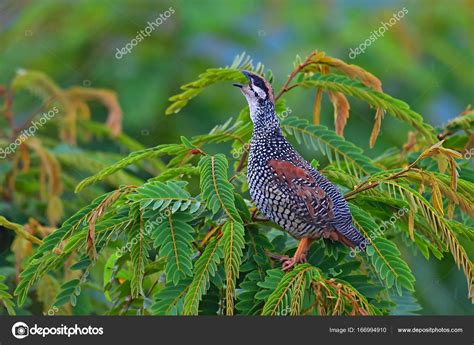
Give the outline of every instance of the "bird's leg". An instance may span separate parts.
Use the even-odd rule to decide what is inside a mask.
[[[290,269],[297,263],[302,263],[307,261],[306,257],[310,247],[312,240],[313,239],[307,238],[302,238],[299,243],[296,251],[293,257],[285,260],[283,262],[282,268],[284,271],[288,271]]]

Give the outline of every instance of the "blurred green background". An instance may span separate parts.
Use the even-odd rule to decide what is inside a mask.
[[[296,54],[304,57],[315,49],[324,51],[329,55],[360,66],[380,78],[385,92],[406,102],[432,125],[440,125],[464,110],[474,100],[474,1],[267,1],[157,1],[107,0],[31,1],[11,0],[0,2],[0,84],[8,84],[19,68],[39,70],[49,75],[62,87],[77,85],[111,89],[117,92],[124,114],[123,131],[147,146],[177,141],[180,135],[191,136],[203,133],[235,116],[244,105],[242,95],[229,85],[214,86],[195,99],[177,116],[165,116],[164,111],[169,104],[167,99],[178,91],[181,85],[193,80],[207,68],[229,65],[235,56],[244,51],[273,71],[275,87],[280,87],[291,70]],[[419,283],[425,289],[417,289],[417,295],[425,314],[474,314],[474,308],[468,299],[463,274],[457,270],[449,256],[441,262],[406,253]],[[399,146],[406,142],[408,127],[392,118],[386,117],[376,146],[372,151],[368,147],[368,140],[373,123],[374,111],[351,99],[351,112],[345,136],[366,150],[370,157],[392,146]],[[349,58],[349,52],[367,39],[371,33],[404,7],[409,12],[356,58]],[[148,21],[154,20],[171,7],[175,10],[170,17],[119,60],[115,54],[146,27]],[[314,94],[308,91],[288,95],[287,99],[293,115],[310,118]],[[333,129],[332,108],[325,100],[322,109],[322,123]],[[93,117],[104,120],[107,112],[101,107],[93,108]]]

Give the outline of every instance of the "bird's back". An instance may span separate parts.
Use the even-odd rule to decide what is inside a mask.
[[[250,195],[259,209],[270,219],[288,231],[296,238],[317,238],[322,236],[340,240],[337,236],[341,233],[344,240],[349,239],[346,244],[352,246],[360,244],[365,238],[352,226],[352,217],[346,201],[337,187],[329,181],[308,163],[279,132],[273,135],[252,138],[248,164],[248,178]]]

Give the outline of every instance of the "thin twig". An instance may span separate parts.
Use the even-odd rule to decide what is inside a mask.
[[[203,247],[208,241],[222,226],[223,225],[219,225],[213,228],[206,234],[205,238],[201,241],[200,246]]]
[[[289,85],[291,82],[296,76],[300,71],[309,65],[314,63],[316,62],[311,61],[311,60],[316,53],[317,52],[312,52],[308,57],[303,63],[297,65],[295,69],[291,72],[287,80],[282,87],[278,94],[275,98],[275,102],[286,92],[290,90],[296,86],[297,84],[290,86]]]
[[[363,183],[354,190],[350,192],[349,192],[344,195],[345,199],[348,199],[357,194],[367,190],[375,188],[384,182],[402,177],[404,177],[402,175],[411,170],[418,162],[418,160],[417,160],[402,170],[398,172],[393,174],[382,180],[375,182],[367,181]]]
[[[18,235],[34,243],[39,245],[43,244],[43,241],[28,232],[24,229],[24,227],[19,224],[13,223],[9,221],[4,217],[0,215],[0,225],[1,225],[5,228],[13,231]]]
[[[235,172],[237,173],[241,171],[243,168],[248,155],[248,151],[245,150],[240,160]]]

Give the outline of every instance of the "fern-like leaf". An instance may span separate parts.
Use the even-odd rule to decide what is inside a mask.
[[[207,87],[221,81],[240,81],[244,82],[245,78],[240,71],[243,70],[253,71],[260,74],[262,73],[264,68],[262,64],[258,63],[254,68],[252,61],[249,56],[243,53],[236,57],[231,65],[224,68],[215,68],[209,69],[205,72],[199,75],[199,79],[193,82],[183,85],[181,88],[183,92],[174,96],[169,99],[172,103],[166,110],[165,114],[169,115],[177,113],[193,98],[202,92]]]
[[[145,267],[148,261],[148,254],[149,246],[145,238],[144,230],[144,226],[141,211],[139,217],[140,219],[131,230],[131,233],[137,240],[133,242],[130,251],[132,274],[130,282],[131,292],[132,297],[136,298],[143,295],[143,281],[145,274]]]
[[[8,286],[2,282],[7,278],[4,276],[0,275],[0,302],[3,304],[7,311],[9,315],[16,315],[15,309],[14,307],[13,296],[8,292],[9,290]]]
[[[216,274],[217,266],[221,259],[222,255],[222,250],[217,239],[213,237],[208,243],[204,251],[195,264],[194,276],[184,300],[184,309],[183,311],[184,315],[198,315],[199,303],[206,292],[209,288],[210,278]]]
[[[395,180],[385,181],[385,185],[392,187],[388,189],[391,197],[401,196],[409,201],[412,209],[417,210],[429,224],[432,230],[442,241],[449,249],[458,267],[463,269],[468,285],[468,296],[474,303],[474,266],[472,262],[450,226],[449,222],[419,193],[402,182]]]
[[[380,237],[379,228],[370,215],[359,208],[351,204],[351,210],[354,220],[354,224],[364,235],[370,241],[370,245],[368,246],[366,251],[374,268],[379,276],[389,289],[395,285],[400,295],[403,287],[410,291],[414,291],[415,278],[412,273],[408,265],[401,257],[401,253],[393,242],[384,238]]]
[[[241,221],[235,205],[235,200],[233,190],[233,185],[228,180],[227,169],[228,171],[228,162],[223,154],[218,154],[214,156],[205,156],[200,160],[199,165],[201,173],[200,186],[202,194],[202,197],[206,202],[207,207],[215,214],[222,209],[229,219],[237,221]]]
[[[168,258],[165,270],[167,282],[172,282],[176,285],[181,279],[192,276],[193,272],[192,257],[193,253],[191,244],[193,240],[193,229],[188,223],[193,218],[190,214],[182,212],[168,212],[162,223],[157,225],[152,221],[148,223],[152,228],[152,237],[154,240],[154,247],[159,249],[159,256]]]
[[[165,154],[169,154],[173,155],[188,150],[181,145],[175,144],[166,144],[164,145],[159,145],[155,147],[133,152],[126,157],[122,159],[116,163],[108,167],[103,169],[96,174],[85,179],[78,184],[75,190],[76,193],[89,186],[103,180],[110,175],[114,173],[123,169],[128,166],[144,159],[160,156]]]
[[[243,253],[243,249],[245,245],[244,236],[244,227],[240,222],[230,221],[223,225],[221,244],[223,248],[224,256],[224,265],[226,276],[226,311],[227,315],[233,315],[234,310],[235,288],[237,279],[239,275],[239,271],[241,263],[241,258]]]
[[[151,311],[153,315],[180,315],[183,309],[183,301],[187,291],[189,290],[190,282],[187,278],[176,285],[171,284],[166,286],[162,289],[154,296],[155,302],[151,307]]]
[[[308,147],[315,150],[320,150],[323,154],[327,156],[329,161],[335,163],[339,169],[343,169],[342,162],[345,162],[347,170],[356,177],[366,176],[379,171],[377,167],[371,163],[371,159],[363,154],[363,150],[352,143],[339,136],[333,131],[322,125],[312,125],[306,120],[295,117],[288,117],[281,122],[282,128],[291,135],[293,135],[299,143],[303,142]]]
[[[166,182],[152,182],[145,184],[141,187],[136,189],[136,193],[130,195],[127,197],[135,202],[140,202],[142,210],[151,209],[154,214],[167,210],[168,208],[173,212],[180,210],[183,211],[188,211],[192,213],[196,212],[200,206],[200,202],[191,197],[189,193],[184,188],[187,183],[183,181],[170,181]]]
[[[430,143],[434,143],[437,141],[434,133],[434,128],[428,124],[424,122],[423,117],[421,115],[410,109],[408,105],[404,102],[381,92],[376,91],[366,86],[360,82],[342,75],[332,74],[327,74],[323,75],[318,73],[311,78],[303,81],[298,84],[304,87],[313,87],[336,91],[362,99],[374,107],[387,110],[389,114],[409,124],[419,131],[426,139]]]
[[[288,314],[288,309],[290,310],[292,315],[297,315],[300,313],[305,292],[309,284],[315,275],[321,275],[315,267],[308,264],[301,264],[303,265],[298,265],[291,271],[285,274],[278,284],[273,292],[269,295],[262,312],[262,315],[284,315]]]

